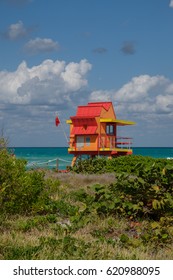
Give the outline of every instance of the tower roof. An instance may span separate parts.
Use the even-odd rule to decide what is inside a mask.
[[[112,102],[89,102],[88,105],[89,106],[93,107],[91,106],[103,107],[107,112],[112,104]]]
[[[97,117],[101,115],[102,108],[103,110],[104,108],[107,112],[112,104],[112,102],[93,102],[91,103],[86,104],[88,105],[82,106],[78,106],[77,110],[76,117]]]

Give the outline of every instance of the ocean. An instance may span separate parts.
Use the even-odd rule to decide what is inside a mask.
[[[27,160],[27,167],[28,169],[38,167],[48,168],[51,169],[56,168],[57,162],[57,158],[58,160],[58,166],[59,170],[63,170],[66,169],[66,166],[70,165],[73,157],[73,155],[68,154],[68,152],[67,147],[15,147],[17,148],[13,148],[15,156],[18,158],[22,158]],[[156,147],[133,147],[133,154],[136,155],[150,156],[156,158],[173,158],[173,147],[160,147],[162,148]]]

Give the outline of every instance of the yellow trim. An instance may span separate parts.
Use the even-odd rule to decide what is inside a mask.
[[[123,152],[132,152],[132,149],[122,148],[101,148],[98,150],[103,151],[108,151]],[[75,151],[75,148],[68,148],[68,152],[72,152]],[[77,149],[76,151],[78,151]]]
[[[68,152],[76,151],[75,150],[75,148],[68,148]]]
[[[101,118],[100,121],[102,123],[117,123],[119,125],[135,125],[136,123],[132,121],[125,120],[121,120],[108,118]]]
[[[68,124],[72,124],[72,121],[70,120],[66,120],[67,125]]]
[[[102,123],[117,123],[119,125],[135,125],[136,123],[132,121],[125,120],[121,120],[108,118],[101,118],[100,121]],[[67,125],[68,124],[72,124],[72,120],[66,120]]]
[[[122,152],[132,152],[132,149],[118,148],[101,148],[98,150],[103,151],[109,151]]]

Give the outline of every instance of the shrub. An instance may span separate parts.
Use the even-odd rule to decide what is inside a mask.
[[[114,158],[111,160],[104,158],[96,158],[77,162],[77,164],[73,169],[74,172],[95,173],[114,172],[116,178],[114,183],[103,186],[104,185],[98,185],[94,186],[95,195],[94,202],[94,206],[97,210],[97,214],[105,215],[116,214],[128,216],[134,218],[146,217],[158,220],[163,216],[171,216],[173,212],[173,162],[166,159],[156,159],[149,157],[129,155],[131,156],[125,156]]]
[[[96,174],[107,173],[113,173],[111,172],[120,173],[124,172],[122,173],[134,174],[138,175],[139,168],[141,164],[144,166],[149,168],[154,164],[158,169],[163,170],[164,167],[168,164],[168,160],[166,159],[157,159],[150,157],[130,155],[127,156],[122,156],[113,158],[110,160],[104,157],[97,157],[83,160],[79,159],[76,164],[71,170],[76,173]],[[173,166],[172,162],[170,165]]]
[[[23,213],[27,214],[33,212],[47,212],[52,210],[53,204],[50,197],[51,193],[51,186],[52,182],[44,179],[44,172],[39,171],[27,172],[26,169],[26,160],[17,159],[13,156],[11,154],[6,148],[1,146],[0,151],[0,213],[9,213],[13,214],[18,213]],[[0,142],[3,142],[2,139]]]
[[[157,165],[152,165],[150,168],[144,165],[139,165],[137,169],[138,176],[125,173],[122,173],[117,176],[116,182],[107,186],[99,186],[101,185],[95,187],[95,201],[98,214],[116,214],[123,215],[135,218],[147,217],[155,220],[159,220],[163,216],[172,216],[173,212],[173,167],[168,166],[166,165],[162,171]]]

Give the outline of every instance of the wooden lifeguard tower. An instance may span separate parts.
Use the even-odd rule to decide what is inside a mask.
[[[126,137],[117,137],[117,126],[134,125],[134,122],[125,120],[118,120],[115,114],[112,102],[96,102],[94,103],[89,103],[84,106],[78,106],[77,111],[75,116],[71,116],[69,120],[65,121],[70,125],[70,139],[68,151],[69,153],[74,155],[72,162],[72,166],[74,165],[78,156],[84,155],[88,155],[92,157],[98,155],[108,156],[110,158],[117,156],[124,155],[132,154],[131,143],[132,138]]]

